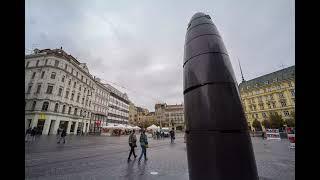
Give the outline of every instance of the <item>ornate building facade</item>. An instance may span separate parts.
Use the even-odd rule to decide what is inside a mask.
[[[295,66],[293,66],[268,74],[264,75],[248,81],[243,81],[239,84],[239,88],[241,99],[249,127],[252,128],[252,122],[256,119],[261,122],[264,120],[268,120],[270,114],[276,114],[281,115],[284,120],[290,118],[290,115],[295,112]]]
[[[48,135],[51,134],[56,134],[59,127],[66,128],[68,134],[75,134],[78,132],[85,132],[94,131],[95,127],[100,127],[108,122],[126,124],[128,123],[129,111],[129,101],[128,96],[110,85],[101,83],[98,78],[94,78],[90,73],[85,63],[81,63],[71,55],[61,49],[45,49],[41,50],[35,49],[33,53],[25,56],[25,130],[29,127],[38,127],[42,134]]]

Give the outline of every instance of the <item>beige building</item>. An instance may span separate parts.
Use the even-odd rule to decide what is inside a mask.
[[[264,120],[268,120],[269,116],[274,113],[281,115],[284,120],[290,118],[290,115],[295,112],[295,66],[293,66],[268,74],[264,75],[248,81],[244,81],[239,84],[239,89],[243,106],[248,124],[251,128],[253,120],[256,119],[261,122]]]
[[[137,107],[131,102],[130,101],[129,108],[129,124],[136,125],[136,124],[138,120],[138,116]]]
[[[152,124],[150,125],[155,124],[156,124],[155,116],[155,112],[149,112],[145,117],[145,122],[148,122],[148,124]]]
[[[183,104],[169,105],[168,106],[165,102],[164,104],[156,104],[155,107],[155,120],[159,123],[161,127],[168,127],[172,128],[173,127],[177,130],[184,130],[185,128],[184,113],[184,109]]]

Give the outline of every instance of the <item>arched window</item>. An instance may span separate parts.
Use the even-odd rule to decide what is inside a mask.
[[[58,112],[58,110],[59,104],[57,102],[55,105],[54,112]]]
[[[74,111],[74,115],[77,115],[77,108],[75,108]]]
[[[63,105],[62,112],[63,113],[65,113],[65,109],[66,105]]]
[[[51,74],[51,79],[55,79],[56,75],[55,71],[54,73],[53,71]]]
[[[49,106],[49,102],[45,101],[43,104],[42,109],[42,111],[47,111]]]
[[[72,113],[71,112],[71,107],[69,107],[68,114]]]
[[[35,110],[36,105],[36,101],[33,101],[32,107],[31,110]]]

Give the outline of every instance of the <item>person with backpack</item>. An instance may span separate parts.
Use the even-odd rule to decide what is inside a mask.
[[[66,130],[67,129],[63,129],[61,133],[61,136],[58,142],[57,141],[58,145],[63,138],[63,142],[65,145],[65,136],[67,135]]]
[[[146,148],[148,148],[148,142],[147,137],[145,133],[145,130],[142,130],[140,137],[140,138],[139,142],[140,140],[141,150],[141,154],[139,158],[139,162],[140,162],[143,155],[144,155],[145,160],[148,160],[146,156]]]
[[[133,130],[130,135],[129,138],[130,153],[129,154],[128,160],[129,162],[131,157],[132,153],[135,159],[137,157],[135,153],[135,147],[137,147],[136,143],[137,139],[135,134],[135,130]]]
[[[175,135],[174,128],[172,128],[171,132],[170,130],[171,143],[174,143]]]

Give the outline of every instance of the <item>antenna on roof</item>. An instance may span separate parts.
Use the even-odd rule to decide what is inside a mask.
[[[239,65],[242,78],[243,83],[245,81],[242,71],[239,59],[238,57],[238,61]]]

